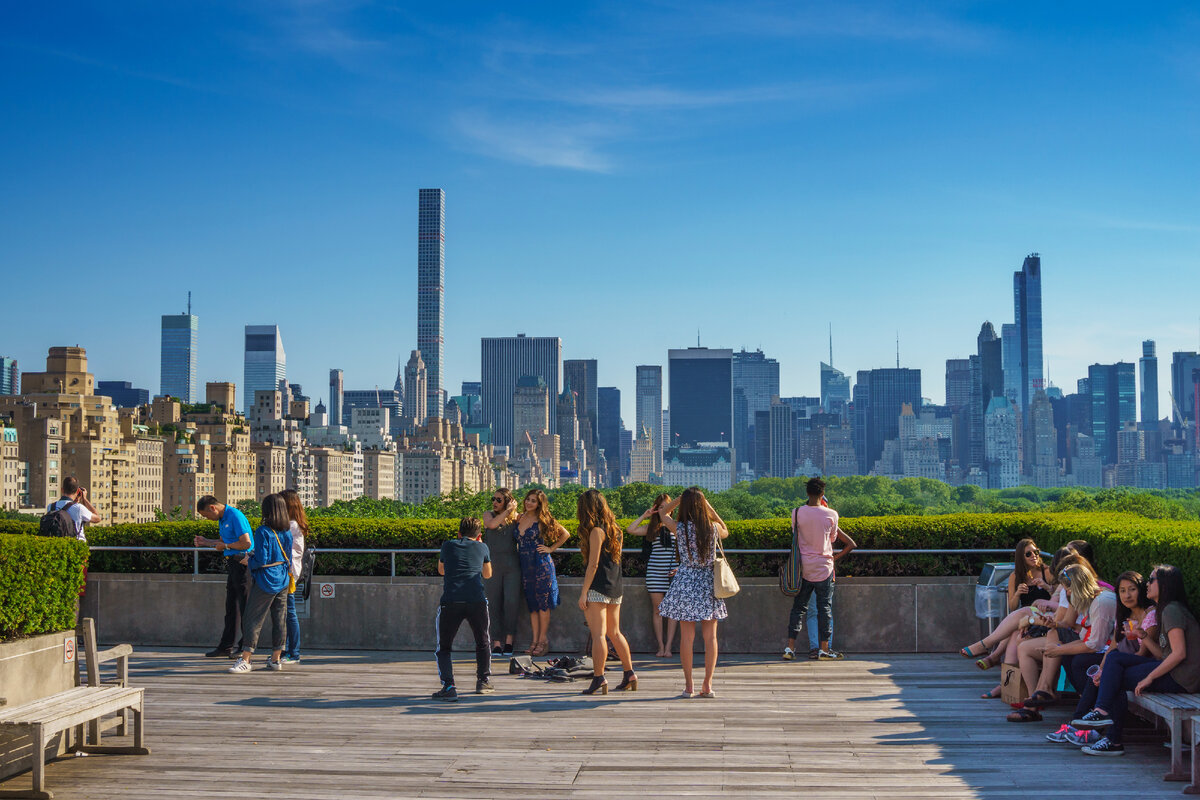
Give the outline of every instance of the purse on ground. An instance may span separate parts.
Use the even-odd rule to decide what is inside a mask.
[[[724,599],[734,596],[740,591],[740,586],[726,558],[718,535],[717,542],[718,554],[713,563],[713,593],[715,598]]]

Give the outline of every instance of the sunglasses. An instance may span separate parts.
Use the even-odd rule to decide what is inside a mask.
[[[493,497],[491,502],[504,502],[504,498],[500,497]]]
[[[1026,558],[1039,555],[1039,553],[1035,550],[1028,550],[1023,553]]]

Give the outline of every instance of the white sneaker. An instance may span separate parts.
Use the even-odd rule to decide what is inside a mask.
[[[247,660],[240,659],[231,667],[227,671],[231,673],[244,673],[249,672],[253,669]]]
[[[786,661],[790,661],[795,658],[795,654],[794,650],[790,647],[785,647],[782,655],[782,659]]]
[[[272,671],[280,671],[282,668],[282,662],[268,659],[267,664],[267,668]]]

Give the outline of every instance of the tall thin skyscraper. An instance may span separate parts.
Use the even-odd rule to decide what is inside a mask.
[[[617,387],[599,387],[597,416],[598,420],[597,443],[598,447],[604,450],[608,469],[608,486],[620,486],[621,466],[621,454],[620,437],[622,428],[621,419],[621,393]]]
[[[563,361],[563,371],[564,381],[576,395],[577,401],[576,411],[581,421],[587,421],[580,425],[580,437],[589,448],[598,445],[598,380],[597,361],[593,359],[572,359]]]
[[[281,388],[281,382],[286,383],[286,357],[278,325],[245,325],[244,375],[243,385],[244,397],[243,411],[248,414],[253,405],[256,391],[275,391]]]
[[[711,349],[703,347],[692,347],[685,349],[669,349],[669,381],[672,445],[693,445],[703,442],[731,442],[733,421],[733,351],[729,349]]]
[[[992,397],[1004,395],[1004,380],[1002,343],[990,321],[984,321],[977,337],[977,354],[980,360],[981,380],[981,388],[979,413],[981,421]]]
[[[636,370],[636,427],[638,435],[643,431],[648,431],[651,437],[651,449],[653,456],[652,472],[661,476],[662,468],[663,436],[662,423],[662,367],[658,365],[637,365]]]
[[[16,395],[20,394],[20,373],[17,359],[6,357],[0,357],[0,395]]]
[[[551,394],[557,397],[560,385],[562,341],[557,337],[528,337],[520,333],[517,337],[481,338],[481,387],[483,422],[492,426],[492,444],[510,447],[514,446],[513,409],[513,396],[519,379],[525,376],[541,377]],[[556,419],[550,416],[551,433],[556,433]]]
[[[1041,264],[1039,254],[1034,253],[1025,257],[1021,271],[1014,272],[1014,298],[1015,320],[1018,336],[1018,359],[1020,374],[1020,381],[1018,402],[1020,411],[1028,409],[1031,399],[1038,389],[1044,389],[1041,284]]]
[[[1140,407],[1142,424],[1153,424],[1159,422],[1158,397],[1158,364],[1156,354],[1156,343],[1152,340],[1145,340],[1143,344],[1143,354],[1139,362],[1139,368],[1141,388],[1141,400]]]
[[[1019,408],[1021,392],[1020,341],[1019,328],[1014,324],[1005,324],[1001,325],[1001,339],[1003,386],[1003,393],[1015,407]]]
[[[160,395],[176,397],[187,403],[200,403],[200,395],[197,376],[198,318],[191,313],[191,297],[189,292],[187,313],[161,316]]]
[[[331,369],[329,373],[329,393],[328,414],[331,425],[337,426],[343,424],[344,377],[342,369]]]
[[[445,194],[443,189],[420,189],[419,194],[418,254],[418,323],[417,346],[427,370],[428,380],[426,408],[440,415],[446,399],[443,389],[444,326],[445,264]]]

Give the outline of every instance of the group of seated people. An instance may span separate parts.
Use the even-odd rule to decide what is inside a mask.
[[[1056,688],[1061,666],[1079,697],[1072,722],[1047,735],[1049,741],[1075,743],[1088,755],[1122,755],[1128,692],[1194,693],[1200,690],[1200,625],[1189,606],[1182,571],[1171,564],[1155,566],[1147,579],[1135,571],[1122,572],[1112,585],[1098,577],[1091,545],[1080,539],[1060,548],[1047,568],[1033,539],[1025,538],[1015,547],[1015,569],[1008,581],[1008,614],[989,636],[959,651],[985,670],[1001,663],[1019,667],[1025,686],[1034,688],[1008,717],[1011,722],[1041,721],[1041,710],[1059,700]],[[983,695],[984,699],[1001,697],[1000,685]]]

